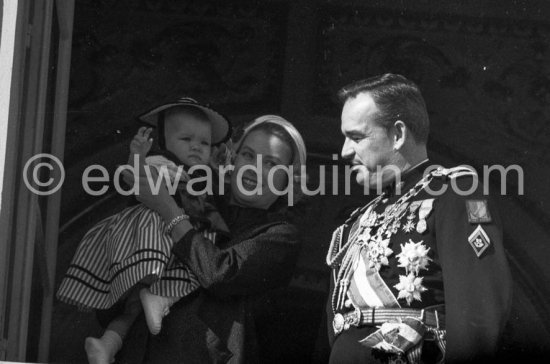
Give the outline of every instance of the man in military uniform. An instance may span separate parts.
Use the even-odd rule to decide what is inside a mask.
[[[468,168],[429,168],[426,145],[429,131],[429,121],[424,101],[418,88],[414,83],[399,75],[387,74],[353,83],[340,91],[343,107],[341,119],[341,130],[345,137],[341,155],[352,162],[358,184],[381,192],[373,201],[353,213],[347,221],[334,232],[326,263],[332,268],[331,287],[327,307],[331,350],[330,363],[366,363],[391,362],[414,363],[486,362],[494,358],[511,302],[511,279],[502,243],[502,228],[495,206],[482,192],[476,173]]]

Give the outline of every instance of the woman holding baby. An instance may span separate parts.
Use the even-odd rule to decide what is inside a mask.
[[[300,246],[299,234],[289,217],[291,209],[288,202],[288,194],[293,193],[294,203],[299,200],[301,194],[286,187],[300,186],[301,169],[306,163],[306,149],[302,137],[293,125],[279,116],[264,115],[246,125],[240,138],[233,145],[232,164],[235,168],[226,177],[226,191],[215,198],[215,204],[227,228],[216,235],[215,242],[194,228],[188,219],[179,217],[186,213],[173,199],[166,188],[161,188],[159,195],[151,193],[146,175],[134,180],[132,174],[125,174],[127,183],[138,183],[140,188],[139,201],[160,215],[165,223],[173,226],[170,233],[174,243],[172,252],[196,277],[200,285],[199,289],[182,298],[170,308],[170,313],[162,320],[162,329],[158,335],[150,335],[146,342],[139,345],[143,350],[142,361],[155,363],[184,362],[188,363],[223,362],[237,363],[257,361],[257,349],[250,305],[254,299],[272,289],[286,286],[290,281]],[[168,312],[160,306],[158,312]],[[280,191],[288,192],[282,196]]]

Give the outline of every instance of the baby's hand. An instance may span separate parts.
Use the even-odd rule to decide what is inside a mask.
[[[140,160],[144,161],[147,154],[151,148],[153,139],[149,137],[152,131],[152,128],[146,127],[141,127],[136,134],[130,144],[130,159],[129,163],[132,164],[133,162],[134,155],[139,155]]]

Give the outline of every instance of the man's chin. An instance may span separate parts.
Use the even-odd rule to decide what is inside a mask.
[[[356,182],[360,185],[369,190],[378,191],[387,185],[392,181],[386,181],[382,180],[381,176],[374,173],[371,173],[367,176],[359,172],[356,176]]]

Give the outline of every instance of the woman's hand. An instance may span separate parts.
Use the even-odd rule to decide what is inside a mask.
[[[174,217],[181,214],[181,210],[169,193],[164,178],[159,178],[156,168],[144,165],[139,165],[139,174],[137,180],[134,178],[134,174],[127,170],[122,171],[123,179],[129,186],[136,186],[137,191],[136,198],[139,201],[149,208],[159,213],[163,218],[168,219],[168,223]],[[150,172],[146,173],[146,168]]]
[[[131,186],[137,185],[137,190],[136,199],[149,208],[159,213],[167,225],[176,217],[185,213],[176,203],[169,192],[164,178],[159,178],[156,168],[148,166],[140,166],[138,178],[136,181],[133,174],[127,170],[122,171],[124,181]],[[176,225],[173,229],[171,234],[174,241],[178,241],[193,227],[188,220],[184,220]],[[145,172],[146,167],[151,173]]]

